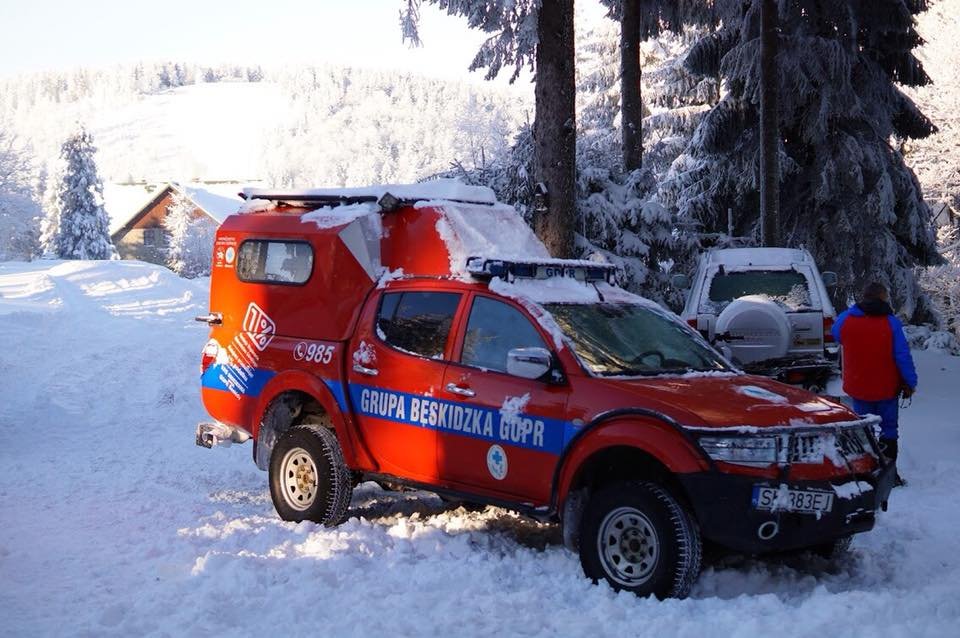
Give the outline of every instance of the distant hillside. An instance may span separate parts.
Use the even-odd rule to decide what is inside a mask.
[[[92,130],[99,148],[98,163],[104,181],[258,180],[282,186],[332,185],[337,186],[393,181],[412,181],[447,168],[454,159],[468,165],[502,151],[526,116],[526,106],[514,91],[498,87],[437,80],[406,74],[336,67],[293,67],[277,71],[243,67],[207,67],[172,63],[38,74],[0,81],[0,123],[30,146],[41,164],[56,157],[61,142],[79,121]]]

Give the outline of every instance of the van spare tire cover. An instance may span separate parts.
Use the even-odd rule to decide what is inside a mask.
[[[791,335],[791,326],[783,308],[769,298],[762,296],[745,296],[732,301],[718,316],[716,327],[716,335],[728,333],[733,337],[744,337],[727,342],[735,359],[744,364],[786,356],[789,347]]]

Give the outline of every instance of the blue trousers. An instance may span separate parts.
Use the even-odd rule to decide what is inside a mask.
[[[862,401],[851,397],[853,402],[853,407],[854,411],[861,415],[871,414],[879,416],[882,419],[881,424],[881,437],[887,439],[892,439],[896,440],[898,437],[898,398],[894,398],[880,401]]]

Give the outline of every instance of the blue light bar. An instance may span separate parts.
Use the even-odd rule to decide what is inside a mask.
[[[548,259],[542,260],[518,261],[486,258],[474,256],[467,259],[467,271],[476,278],[487,279],[497,277],[507,280],[519,278],[533,279],[570,278],[585,282],[603,281],[614,284],[618,269],[616,265],[577,260]]]

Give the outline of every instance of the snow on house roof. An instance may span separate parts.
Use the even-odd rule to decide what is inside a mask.
[[[218,223],[222,223],[228,216],[237,212],[243,202],[238,195],[243,185],[235,183],[162,183],[118,184],[110,183],[104,184],[104,207],[110,219],[109,233],[113,235],[135,220],[151,204],[169,188],[177,189],[184,194],[198,207]]]
[[[305,197],[326,197],[333,198],[374,197],[378,199],[388,193],[401,200],[437,200],[466,202],[482,204],[493,204],[497,202],[494,192],[488,187],[467,185],[455,179],[437,179],[414,184],[387,184],[353,188],[331,188],[288,190],[253,188],[243,189],[243,196],[247,199],[266,199],[283,200],[284,196],[294,199]]]
[[[230,215],[237,213],[243,201],[239,196],[240,189],[237,184],[212,186],[210,185],[184,184],[174,185],[182,191],[199,207],[220,224]]]
[[[103,188],[104,206],[110,221],[109,226],[109,232],[112,236],[145,207],[157,194],[163,187],[155,184],[125,184],[105,183]]]

